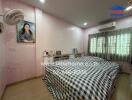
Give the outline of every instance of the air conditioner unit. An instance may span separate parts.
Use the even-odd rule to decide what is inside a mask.
[[[99,29],[99,31],[103,31],[112,30],[116,28],[116,22],[113,22],[109,23],[102,25],[101,26]]]

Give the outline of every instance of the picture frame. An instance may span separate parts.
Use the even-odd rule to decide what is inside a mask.
[[[17,42],[20,43],[36,43],[36,30],[35,23],[27,21],[24,20],[24,21],[17,24]]]

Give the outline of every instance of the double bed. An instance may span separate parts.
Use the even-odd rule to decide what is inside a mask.
[[[65,60],[57,61],[49,64],[45,66],[45,72],[44,81],[46,84],[50,92],[52,93],[54,100],[109,100],[110,98],[111,93],[113,89],[113,84],[114,84],[117,77],[119,75],[120,69],[118,64],[107,61],[101,58],[88,56],[87,57],[83,57]]]

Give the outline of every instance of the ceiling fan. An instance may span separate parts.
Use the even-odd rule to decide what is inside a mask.
[[[0,16],[3,16],[3,21],[8,24],[11,25],[12,25],[16,24],[20,22],[24,19],[24,15],[22,11],[23,10],[17,9],[13,9],[5,8],[4,11],[4,13],[0,14]]]

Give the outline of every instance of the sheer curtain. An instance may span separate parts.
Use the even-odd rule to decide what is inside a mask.
[[[116,60],[131,61],[132,53],[132,28],[128,28],[126,29],[117,30],[113,31],[105,32],[89,35],[89,41],[88,52],[90,55],[97,56],[108,59],[109,60]]]

